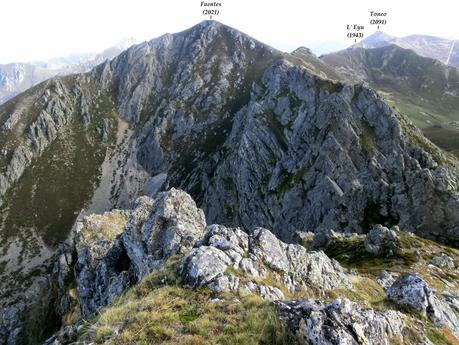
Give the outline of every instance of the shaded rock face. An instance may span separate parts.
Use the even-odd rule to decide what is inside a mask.
[[[293,301],[277,302],[281,319],[288,329],[309,344],[314,345],[355,345],[362,344],[387,345],[391,343],[393,339],[401,339],[404,324],[400,314],[394,311],[377,312],[372,309],[360,307],[357,303],[344,299],[339,299],[329,303],[307,299]]]
[[[92,314],[102,306],[108,305],[128,287],[134,280],[130,271],[130,262],[123,245],[118,241],[113,242],[109,241],[99,240],[87,247],[80,248],[78,251],[78,260],[75,267],[77,278],[77,288],[82,314],[84,316],[88,316]]]
[[[58,320],[55,304],[61,309],[68,303],[59,300],[60,281],[54,274],[54,266],[60,257],[59,241],[65,241],[80,210],[90,198],[107,148],[113,136],[113,124],[117,121],[109,108],[96,110],[96,104],[105,98],[103,90],[99,95],[88,96],[88,84],[80,75],[49,80],[29,90],[24,94],[0,107],[0,267],[0,291],[0,313],[19,308],[21,312],[16,318],[17,322],[0,330],[6,337],[17,329],[22,329],[21,336],[16,339],[18,344],[33,343],[50,332]],[[99,133],[94,129],[105,123]],[[83,123],[85,115],[87,121]]]
[[[50,210],[41,206],[60,195],[48,195],[50,181],[62,181],[55,188],[73,186],[72,191],[86,190],[86,194],[55,205],[72,205],[58,220],[49,220],[49,214],[39,214],[35,232],[53,244],[67,236],[79,210],[90,200],[93,186],[99,182],[111,190],[113,176],[98,172],[112,136],[107,121],[121,118],[129,122],[130,137],[124,145],[119,170],[124,173],[116,180],[119,185],[135,185],[124,192],[114,187],[106,207],[128,206],[148,190],[155,200],[159,188],[178,187],[188,192],[203,210],[208,221],[247,230],[260,226],[268,228],[287,242],[292,242],[297,232],[326,228],[338,231],[365,233],[375,224],[390,226],[397,224],[422,236],[452,244],[459,244],[457,179],[453,168],[440,166],[445,157],[387,105],[376,93],[361,86],[343,85],[319,78],[304,63],[305,55],[300,59],[279,52],[229,27],[210,21],[174,35],[167,35],[131,48],[114,59],[99,66],[88,74],[50,80],[0,107],[0,142],[1,146],[0,167],[0,216],[17,223],[22,217],[22,203],[33,198],[32,210]],[[98,275],[98,267],[118,276],[118,258],[130,257],[129,276],[111,289],[116,290],[132,279],[139,279],[161,256],[161,250],[142,236],[156,235],[146,228],[128,233],[121,239],[104,243],[95,252],[87,251],[88,265],[95,267],[91,274]],[[18,210],[12,211],[6,193],[17,194],[23,176],[34,176],[36,165],[48,171],[36,186],[34,178],[17,200]],[[168,244],[163,253],[175,252],[177,243],[190,240],[168,235],[159,241]],[[0,229],[0,239],[11,236],[17,225]],[[115,260],[92,260],[99,252]],[[103,288],[100,297],[101,302],[109,288]],[[57,157],[63,157],[59,164],[50,164]],[[66,174],[81,168],[81,174]],[[70,123],[79,129],[70,131]],[[5,210],[14,214],[4,216]],[[28,235],[18,239],[25,242]],[[17,269],[26,265],[21,261]]]
[[[170,191],[159,194],[156,200],[144,196],[137,200],[134,209],[130,212],[126,223],[115,239],[103,239],[99,238],[92,242],[87,240],[77,243],[77,252],[78,260],[75,266],[77,288],[83,317],[91,315],[100,308],[109,304],[127,288],[161,265],[164,259],[176,254],[184,254],[203,235],[206,225],[203,212],[196,205],[189,195],[180,190],[172,189]],[[104,217],[111,217],[108,212]],[[84,228],[79,231],[84,233]]]
[[[68,312],[71,305],[67,298],[67,284],[72,278],[72,274],[71,267],[73,266],[72,251],[70,247],[61,245],[51,260],[53,262],[51,270],[36,280],[32,284],[19,299],[13,299],[14,303],[5,305],[0,307],[0,344],[11,345],[37,343],[44,337],[49,335],[59,323],[59,317]]]
[[[25,169],[31,162],[32,158],[40,155],[57,136],[61,128],[66,124],[74,109],[75,104],[72,98],[72,91],[68,89],[64,83],[59,80],[47,82],[43,91],[40,96],[43,98],[42,108],[38,113],[36,119],[30,126],[20,145],[12,148],[12,143],[6,141],[2,154],[11,156],[9,161],[0,175],[0,206],[3,202],[3,196],[6,192],[22,175]],[[25,117],[18,108],[14,113],[4,115],[9,115],[2,124],[2,133],[5,137],[8,131],[12,130],[21,117]],[[23,107],[25,108],[27,103],[25,101]]]
[[[272,286],[258,286],[255,281],[268,278],[276,280],[284,286],[288,291],[293,292],[309,288],[329,289],[348,288],[352,286],[343,268],[335,261],[330,259],[322,252],[307,252],[305,248],[299,245],[286,244],[276,238],[274,234],[264,228],[258,228],[248,235],[238,228],[229,228],[219,225],[213,225],[208,228],[206,235],[184,259],[181,268],[183,280],[188,286],[195,288],[203,286],[207,286],[215,292],[244,290],[250,292],[257,292],[262,296],[266,295],[268,299],[278,299],[282,296],[280,291],[274,291]],[[238,275],[245,276],[244,281],[239,281]]]
[[[439,298],[423,279],[415,275],[404,275],[395,281],[387,291],[388,298],[394,302],[402,306],[407,307],[419,313],[427,318],[436,325],[446,326],[457,336],[459,336],[459,320],[455,312],[448,303]]]
[[[313,231],[321,227],[350,232],[368,232],[374,224],[395,225],[429,238],[441,241],[458,239],[459,215],[454,211],[458,205],[456,177],[433,160],[431,155],[418,147],[425,139],[373,92],[361,86],[345,86],[320,79],[287,54],[283,55],[241,33],[215,22],[204,22],[190,30],[174,35],[167,35],[129,50],[93,71],[92,78],[99,87],[114,89],[119,114],[124,118],[141,125],[137,137],[137,161],[152,176],[167,174],[165,185],[176,187],[188,191],[204,211],[209,222],[242,227],[246,229],[261,226],[271,229],[284,240],[291,242],[297,231]],[[422,146],[441,158],[441,152],[428,143]]]

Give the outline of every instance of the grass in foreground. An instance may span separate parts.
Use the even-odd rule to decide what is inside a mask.
[[[215,300],[208,289],[194,290],[182,288],[178,276],[178,265],[176,261],[163,269],[152,274],[138,285],[132,288],[112,306],[104,309],[93,323],[80,338],[93,341],[98,344],[191,344],[195,345],[208,344],[296,344],[293,338],[285,331],[280,322],[273,304],[253,295],[242,296],[226,295]]]

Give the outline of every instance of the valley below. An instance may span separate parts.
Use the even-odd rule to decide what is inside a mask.
[[[318,57],[302,47],[291,53],[281,52],[237,30],[213,20],[206,20],[184,31],[159,37],[130,47],[110,59],[73,74],[55,76],[27,89],[0,106],[0,345],[121,344],[307,344],[316,345],[459,344],[459,70],[428,56],[394,43],[363,47],[359,46]]]

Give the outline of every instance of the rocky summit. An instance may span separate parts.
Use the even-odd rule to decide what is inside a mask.
[[[234,29],[214,21],[205,21],[183,32],[166,35],[132,47],[87,73],[49,79],[0,106],[0,283],[1,295],[0,344],[40,343],[50,336],[46,344],[89,343],[213,343],[227,343],[233,336],[245,344],[308,342],[314,344],[352,344],[427,343],[435,338],[452,339],[458,335],[458,322],[451,314],[458,302],[456,261],[459,232],[458,161],[434,145],[403,114],[391,108],[377,92],[364,86],[337,81],[340,74],[303,48],[289,55],[278,51]],[[425,308],[412,310],[410,302],[422,298]],[[398,278],[415,273],[422,282]],[[261,333],[258,343],[251,335]]]

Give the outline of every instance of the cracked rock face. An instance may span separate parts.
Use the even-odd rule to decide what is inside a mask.
[[[389,345],[393,339],[400,339],[404,325],[401,315],[396,311],[378,312],[370,308],[365,308],[354,302],[344,299],[338,299],[330,303],[306,299],[301,300],[277,302],[281,319],[288,329],[309,344],[314,345]]]
[[[51,80],[36,87],[31,100],[28,94],[19,95],[14,102],[0,107],[0,144],[11,143],[0,148],[0,203],[10,207],[6,195],[17,187],[21,176],[32,171],[35,164],[51,169],[36,187],[33,183],[17,204],[41,190],[49,191],[50,176],[62,177],[60,167],[70,172],[81,166],[93,172],[72,189],[79,191],[83,184],[89,191],[81,200],[66,200],[65,205],[75,203],[63,217],[71,220],[91,198],[91,187],[99,181],[105,192],[98,194],[101,212],[117,207],[130,207],[139,196],[149,194],[138,211],[138,219],[132,218],[124,234],[118,239],[102,239],[91,249],[82,249],[82,262],[92,271],[84,273],[84,291],[104,303],[112,291],[117,292],[131,279],[140,279],[164,258],[191,246],[205,227],[202,212],[193,209],[185,198],[181,201],[191,207],[180,217],[172,215],[177,206],[163,198],[162,190],[174,187],[187,191],[210,222],[248,231],[257,227],[268,228],[285,242],[292,243],[299,232],[333,229],[337,232],[365,233],[378,223],[388,227],[395,225],[430,239],[459,246],[459,205],[457,171],[442,152],[431,144],[400,114],[393,111],[377,93],[360,85],[345,85],[324,79],[316,60],[314,69],[308,68],[308,53],[301,53],[300,59],[282,53],[236,30],[212,21],[206,21],[184,32],[166,35],[130,48],[115,58],[100,65],[87,74]],[[264,231],[250,236],[254,244],[253,256],[245,257],[236,248],[223,250],[210,244],[206,245],[225,252],[232,262],[253,275],[263,275],[263,268],[278,273],[290,289],[320,281],[326,286],[334,286],[341,274],[340,268],[321,253],[304,255],[302,250],[282,243],[267,247],[264,238],[270,238]],[[99,177],[109,143],[113,143],[115,121],[128,121],[128,128],[117,128],[130,135],[117,137],[122,151],[107,159],[115,159]],[[103,277],[100,288],[88,281],[109,275],[120,278],[119,284],[110,287]],[[38,217],[37,236],[45,238],[49,214]],[[59,227],[50,240],[67,236],[71,226],[61,227],[58,219],[50,224]],[[224,278],[220,286],[235,287],[236,278]],[[8,215],[0,214],[2,225],[5,218],[20,219],[21,211]],[[45,155],[63,158],[62,164],[50,164]],[[0,238],[11,236],[11,229],[0,228]],[[158,198],[163,200],[152,214],[149,208]],[[33,205],[43,205],[50,197],[36,198]],[[298,270],[285,263],[285,258],[298,264]],[[93,157],[88,166],[81,164],[82,158]],[[331,281],[320,277],[322,273],[332,273]],[[70,150],[65,156],[56,142]],[[79,151],[83,142],[86,137],[89,146]],[[183,227],[191,227],[190,233],[183,233]],[[75,140],[69,144],[68,130]],[[119,266],[130,278],[123,278]],[[311,262],[311,270],[303,268]]]
[[[423,279],[415,275],[404,275],[395,281],[387,291],[388,298],[399,305],[410,308],[415,311],[428,318],[433,323],[436,325],[447,326],[457,337],[459,334],[459,320],[455,312],[448,303],[439,298]]]
[[[138,280],[151,271],[155,264],[170,256],[177,254],[183,254],[192,247],[195,242],[203,235],[206,225],[205,217],[203,211],[197,207],[193,199],[185,192],[173,188],[167,192],[162,193],[154,200],[142,198],[128,221],[122,237],[122,242],[135,269]]]
[[[77,288],[82,314],[85,317],[91,315],[101,307],[109,304],[129,286],[133,280],[132,275],[128,270],[129,266],[129,260],[126,254],[126,250],[119,241],[112,242],[110,241],[99,240],[89,246],[78,249],[78,260],[76,266],[77,284]]]
[[[189,195],[180,190],[172,189],[161,194],[154,200],[145,196],[137,199],[134,210],[125,213],[129,215],[125,221],[118,224],[118,231],[111,228],[111,232],[104,233],[101,229],[90,229],[89,232],[98,230],[98,236],[94,241],[90,241],[83,236],[77,246],[78,261],[75,267],[78,293],[83,317],[91,315],[100,308],[109,304],[127,288],[161,265],[164,259],[176,254],[184,254],[203,235],[206,225],[203,212],[196,205]],[[112,220],[120,211],[113,211],[104,215],[99,223],[105,222],[114,227]],[[82,221],[86,226],[90,226],[95,221]],[[80,229],[80,233],[87,233],[88,229]]]
[[[270,286],[258,285],[250,278],[261,280],[269,278],[274,279],[280,283],[290,292],[298,291],[310,287],[321,289],[350,288],[351,284],[344,269],[335,261],[330,259],[322,252],[309,252],[301,245],[286,244],[278,239],[268,230],[261,228],[257,228],[250,234],[246,234],[238,228],[229,228],[219,225],[211,225],[203,239],[197,243],[195,247],[183,260],[181,269],[184,282],[194,288],[205,286],[216,292],[227,291],[236,291],[240,288],[250,292],[256,292],[270,299],[280,299],[283,294]],[[237,275],[244,276],[246,281],[240,283]]]

